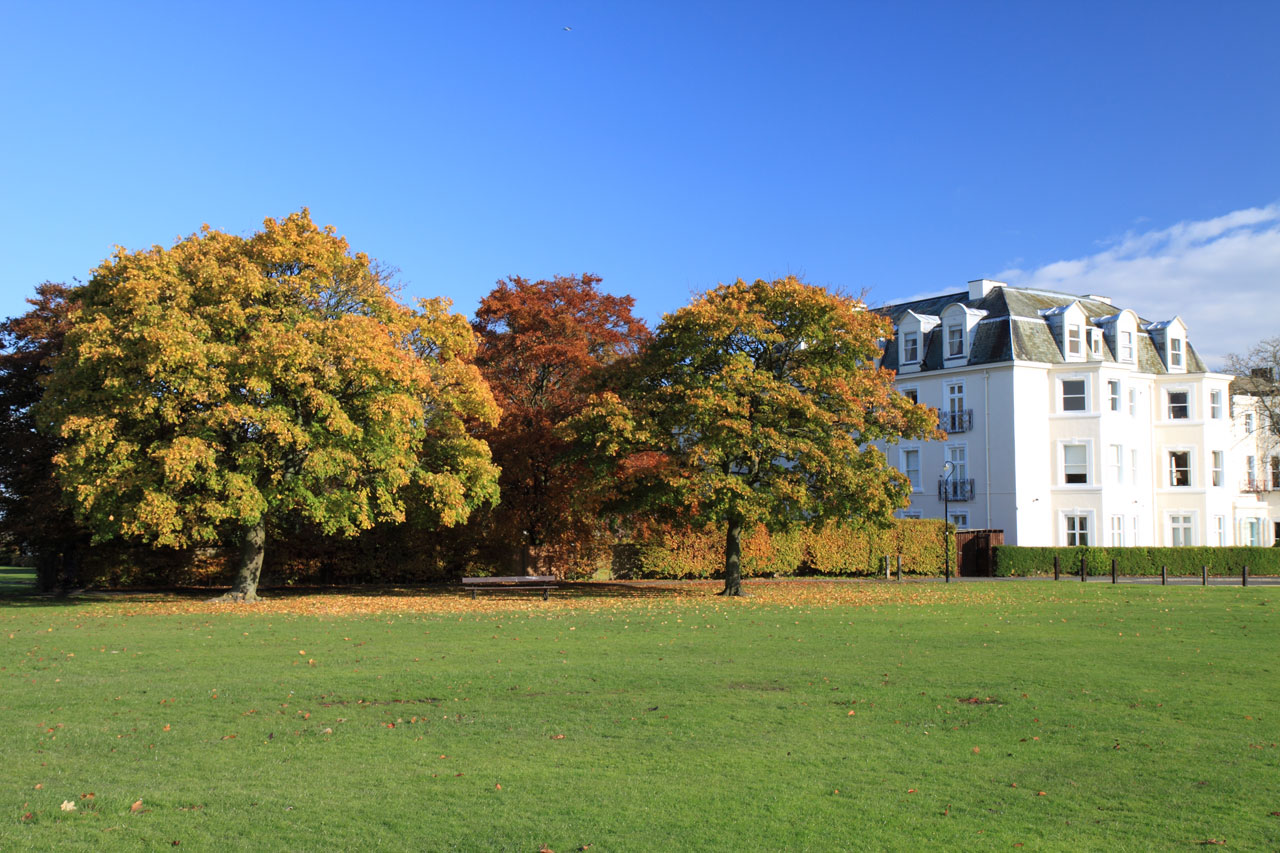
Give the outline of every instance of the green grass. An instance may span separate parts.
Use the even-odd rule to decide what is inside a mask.
[[[0,606],[0,850],[154,849],[178,842],[185,850],[577,850],[760,850],[945,849],[1168,850],[1225,840],[1230,849],[1280,849],[1280,618],[1280,589],[1151,588],[1026,583],[929,587],[924,604],[832,605],[819,592],[790,604],[662,597],[549,602],[528,598],[504,613],[450,595],[437,613],[331,616],[221,612],[163,614],[131,601],[68,604],[21,598]]]
[[[0,598],[16,596],[35,592],[36,575],[34,569],[30,568],[0,566]]]

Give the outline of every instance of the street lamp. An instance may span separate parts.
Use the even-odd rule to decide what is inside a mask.
[[[955,463],[949,460],[944,463],[943,470],[943,490],[944,506],[943,525],[944,553],[944,581],[948,584],[950,579],[949,566],[950,562],[949,551],[948,525],[949,521],[949,486],[950,478],[955,469]]]

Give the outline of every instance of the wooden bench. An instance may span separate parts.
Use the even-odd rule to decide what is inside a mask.
[[[508,577],[466,577],[462,578],[463,587],[470,590],[472,599],[476,598],[478,591],[494,591],[509,590],[513,591],[532,590],[542,590],[544,601],[548,599],[549,591],[558,588],[558,579],[553,576],[510,576]]]

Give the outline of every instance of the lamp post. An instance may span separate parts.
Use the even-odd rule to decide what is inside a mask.
[[[955,463],[949,460],[944,463],[943,472],[944,523],[943,528],[944,550],[944,582],[949,583],[950,578],[949,567],[950,562],[948,530],[949,518],[949,486],[950,478],[955,468]]]

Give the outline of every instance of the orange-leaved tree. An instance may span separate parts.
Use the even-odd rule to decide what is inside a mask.
[[[239,542],[241,563],[229,599],[256,599],[268,522],[293,516],[315,523],[325,534],[353,535],[379,521],[403,519],[406,499],[420,502],[444,525],[461,523],[479,503],[496,499],[496,472],[484,443],[468,433],[468,420],[495,421],[499,412],[473,363],[475,339],[463,316],[449,313],[446,300],[427,300],[414,311],[396,302],[382,272],[329,227],[317,228],[305,208],[245,239],[206,228],[172,246],[129,253],[121,249],[99,266],[83,290],[41,406],[42,420],[64,446],[55,459],[61,484],[97,541],[123,536],[176,547],[212,542]]]
[[[516,276],[501,282],[482,300],[472,324],[481,341],[477,361],[502,410],[501,422],[484,434],[502,471],[500,479],[502,502],[493,511],[485,532],[492,543],[521,546],[522,561],[528,551],[536,567],[549,552],[580,557],[602,534],[601,517],[589,497],[596,493],[584,483],[591,472],[568,453],[568,443],[556,431],[557,424],[580,412],[598,385],[602,369],[633,356],[650,333],[643,322],[632,315],[633,298],[612,296],[597,289],[601,277],[587,274],[531,282]]]
[[[725,595],[741,595],[741,541],[744,528],[761,523],[773,529],[834,518],[855,518],[869,522],[886,519],[907,502],[910,483],[872,442],[938,437],[935,413],[896,392],[892,372],[877,367],[880,342],[893,333],[887,319],[868,310],[863,302],[791,278],[721,285],[665,319],[614,393],[600,394],[570,425],[591,460],[618,473],[614,486],[629,499],[629,507],[646,506],[691,520],[725,526]]]

